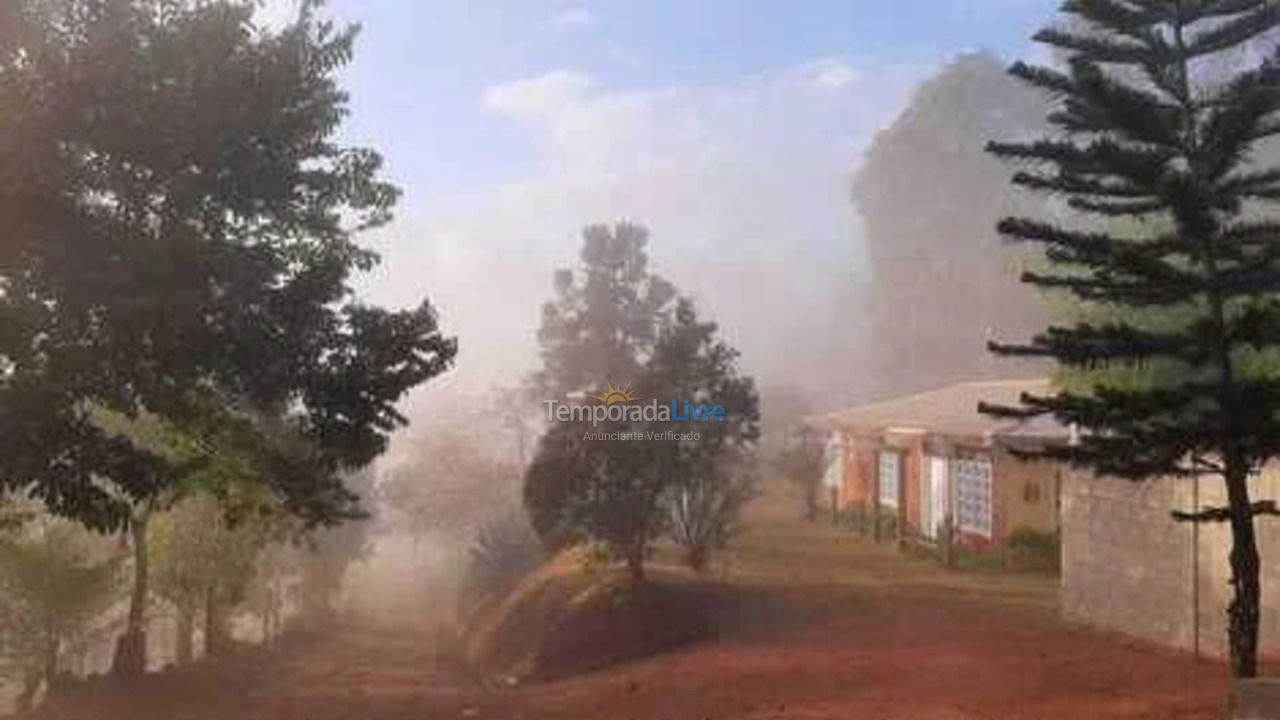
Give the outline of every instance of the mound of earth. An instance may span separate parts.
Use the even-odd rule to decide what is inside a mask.
[[[550,680],[581,673],[625,660],[652,655],[714,635],[710,614],[711,594],[695,582],[662,575],[636,584],[621,570],[585,570],[579,552],[571,551],[557,556],[517,586],[504,601],[476,616],[467,632],[467,655],[471,665],[485,673],[534,680]]]

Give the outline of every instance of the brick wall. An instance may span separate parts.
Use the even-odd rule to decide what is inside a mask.
[[[1164,645],[1221,657],[1226,653],[1226,609],[1230,599],[1228,556],[1231,534],[1226,524],[1204,524],[1198,528],[1172,520],[1169,511],[1192,509],[1197,490],[1193,481],[1168,479],[1139,483],[1065,471],[1062,488],[1062,604],[1065,615],[1084,623],[1141,637]],[[1265,654],[1280,654],[1280,519],[1262,517],[1257,523],[1263,570],[1262,647]],[[1252,483],[1255,499],[1280,498],[1280,468],[1271,467]],[[1224,504],[1224,493],[1219,478],[1203,478],[1198,485],[1199,506]]]

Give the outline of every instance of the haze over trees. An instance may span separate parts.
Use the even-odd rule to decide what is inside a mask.
[[[989,145],[994,154],[1020,163],[1012,182],[1024,188],[1065,197],[1074,221],[1011,216],[998,225],[1002,235],[1044,248],[1048,267],[1023,274],[1032,286],[1060,291],[1103,311],[1074,323],[1053,325],[1023,344],[993,344],[992,349],[1006,356],[1050,358],[1069,369],[1162,367],[1139,382],[1122,382],[1107,373],[1088,375],[1091,381],[1048,397],[1025,397],[1021,408],[984,408],[999,415],[1024,416],[1047,413],[1085,429],[1078,445],[1048,449],[1045,453],[1124,478],[1221,476],[1229,504],[1179,516],[1192,522],[1229,522],[1233,540],[1229,557],[1234,595],[1228,610],[1228,637],[1233,671],[1244,678],[1257,674],[1260,585],[1255,516],[1276,514],[1274,501],[1254,501],[1249,476],[1280,451],[1280,384],[1274,366],[1280,344],[1280,268],[1275,239],[1280,229],[1272,201],[1280,197],[1280,170],[1255,162],[1260,143],[1280,133],[1280,69],[1273,58],[1239,52],[1280,25],[1273,3],[1073,2],[1063,5],[1074,24],[1041,31],[1035,38],[1066,54],[1062,69],[1015,64],[1011,74],[1050,94],[1056,102],[1048,119],[1062,137],[1029,141],[1015,137]]]
[[[545,306],[540,332],[544,368],[534,378],[547,400],[581,402],[610,386],[629,387],[641,399],[667,404],[674,400],[724,405],[726,422],[679,424],[623,420],[601,423],[555,422],[548,428],[525,475],[524,502],[535,530],[550,548],[578,542],[595,542],[607,549],[613,559],[624,561],[633,579],[644,579],[644,564],[653,541],[674,528],[674,538],[687,547],[689,564],[701,569],[709,552],[725,540],[750,482],[743,473],[758,434],[758,401],[753,382],[737,370],[737,353],[717,338],[715,324],[698,320],[692,301],[677,296],[676,288],[649,269],[645,228],[622,222],[614,227],[598,225],[584,229],[580,267],[555,274],[555,298]],[[593,440],[588,433],[664,431],[699,432],[701,439]]]
[[[877,135],[854,179],[853,197],[862,218],[871,276],[862,307],[869,329],[861,344],[868,375],[864,392],[880,398],[931,389],[959,380],[1042,372],[1040,368],[993,363],[984,346],[993,331],[1027,333],[1044,324],[1046,314],[1034,292],[1018,284],[1017,265],[1025,258],[1001,243],[990,228],[1003,215],[1027,212],[1038,205],[1007,191],[1007,173],[982,150],[989,137],[1022,138],[1044,126],[1044,99],[1007,76],[1000,60],[984,52],[962,55],[916,90],[910,103],[891,126]]]
[[[345,146],[335,138],[348,106],[336,76],[351,58],[356,31],[319,20],[317,0],[302,2],[297,19],[278,31],[254,25],[255,2],[232,0],[192,3],[161,0],[19,0],[5,7],[6,32],[0,34],[0,212],[6,228],[0,255],[0,430],[0,490],[28,495],[52,512],[104,532],[128,531],[133,549],[133,600],[116,665],[125,674],[146,669],[143,617],[148,600],[148,521],[191,492],[213,493],[231,521],[239,500],[297,519],[304,529],[332,525],[364,514],[344,478],[384,452],[390,433],[407,422],[394,405],[406,391],[448,369],[457,345],[439,331],[435,312],[425,300],[413,310],[386,310],[361,302],[351,290],[352,275],[371,269],[379,258],[356,241],[358,233],[388,222],[399,191],[380,178],[381,157],[371,149]]]

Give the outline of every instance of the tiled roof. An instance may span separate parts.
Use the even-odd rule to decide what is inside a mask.
[[[838,428],[857,433],[877,433],[889,429],[915,430],[961,436],[1022,436],[1042,438],[1068,437],[1068,429],[1050,417],[1043,416],[1028,420],[1015,420],[996,418],[978,413],[978,404],[984,402],[998,405],[1017,406],[1023,394],[1044,395],[1051,393],[1048,379],[1027,380],[983,381],[962,383],[931,391],[838,411],[808,418],[805,424],[825,428]]]

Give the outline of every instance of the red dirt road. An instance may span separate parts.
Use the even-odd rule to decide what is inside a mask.
[[[554,720],[766,719],[947,720],[1207,719],[1224,717],[1228,685],[1225,667],[1069,625],[1056,618],[1053,581],[1026,577],[954,574],[860,541],[839,530],[792,521],[774,507],[758,510],[730,565],[723,593],[721,639],[573,679],[545,684],[472,683],[441,669],[428,638],[408,631],[352,629],[283,649],[272,655],[195,677],[46,711],[48,720],[422,720],[440,718]]]

